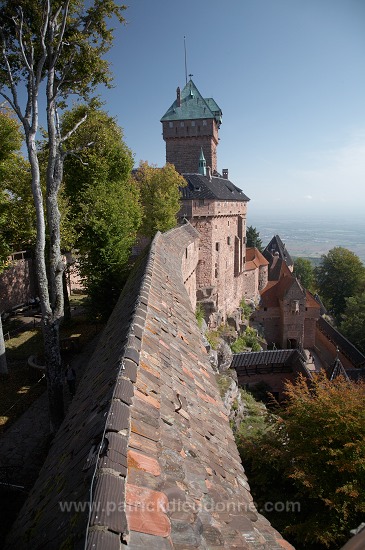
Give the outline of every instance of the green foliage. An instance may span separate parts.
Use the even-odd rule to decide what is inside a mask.
[[[2,109],[0,112],[0,166],[2,166],[2,163],[8,159],[14,152],[19,150],[21,146],[22,142],[22,136],[20,131],[18,122],[13,119],[7,109]]]
[[[253,385],[250,385],[249,389],[247,391],[252,395],[255,400],[260,401],[267,404],[268,403],[272,403],[272,397],[270,397],[271,392],[273,391],[271,386],[267,383],[263,381],[261,381]]]
[[[232,382],[232,378],[226,374],[222,373],[218,373],[220,374],[216,374],[216,378],[221,397],[223,398],[225,395]]]
[[[215,350],[218,348],[219,342],[221,336],[218,330],[208,330],[205,335],[212,349]]]
[[[341,546],[348,537],[349,530],[361,522],[365,511],[363,488],[365,481],[365,411],[363,406],[365,394],[365,384],[351,384],[340,377],[331,383],[324,373],[315,376],[309,387],[305,378],[299,378],[295,384],[286,383],[286,407],[280,410],[276,419],[268,419],[269,428],[251,439],[248,431],[239,444],[240,453],[248,475],[254,498],[260,507],[267,501],[276,502],[289,501],[300,503],[300,512],[293,510],[270,515],[269,519],[277,529],[290,538],[296,548],[317,549]]]
[[[235,428],[235,438],[238,448],[245,445],[247,441],[251,445],[255,440],[259,439],[270,430],[271,426],[270,422],[272,417],[269,415],[265,406],[257,401],[250,392],[240,389],[241,401],[244,405],[245,413],[244,417],[239,426]]]
[[[263,251],[263,247],[262,242],[260,238],[259,233],[256,228],[252,226],[248,226],[247,229],[246,234],[247,246],[250,247],[255,247],[261,252]]]
[[[5,267],[6,258],[10,253],[30,246],[34,243],[35,237],[34,220],[35,214],[30,184],[31,180],[29,165],[18,151],[22,142],[22,135],[19,128],[19,124],[11,117],[7,111],[0,111],[0,271],[1,266]]]
[[[111,182],[107,183],[102,181],[92,189],[90,188],[83,193],[83,202],[81,210],[81,215],[85,221],[77,243],[80,253],[80,269],[88,294],[91,299],[95,313],[99,312],[106,316],[111,312],[118,298],[125,281],[128,270],[128,264],[131,248],[134,243],[141,218],[140,206],[134,189],[129,182]]]
[[[146,162],[141,162],[139,167],[134,175],[134,179],[138,184],[140,191],[141,199],[144,211],[141,233],[145,236],[153,237],[157,231],[164,232],[176,226],[176,216],[180,209],[180,193],[179,188],[186,186],[186,180],[177,172],[172,164],[167,164],[162,168],[158,168],[151,166]]]
[[[238,337],[236,341],[230,346],[233,353],[239,353],[250,350],[253,351],[260,351],[261,347],[257,333],[252,327],[247,327],[244,333]]]
[[[343,320],[340,326],[340,331],[356,346],[365,354],[365,293],[361,292],[354,296],[347,299],[346,302],[346,308],[343,316]]]
[[[243,297],[240,303],[240,307],[242,310],[242,319],[250,320],[249,319],[252,313],[252,310],[250,306],[246,302],[244,298]]]
[[[87,112],[88,116],[78,133],[69,138],[73,149],[80,150],[77,157],[69,157],[65,163],[64,181],[69,210],[68,215],[69,223],[76,233],[76,238],[72,246],[79,250],[80,270],[92,303],[92,311],[107,316],[115,305],[127,275],[130,252],[141,223],[142,215],[138,189],[135,183],[130,177],[133,161],[131,152],[124,143],[122,131],[113,119],[105,111],[78,106],[64,116],[63,123],[64,132],[70,128],[81,114]],[[93,136],[93,145],[89,146],[91,136]]]
[[[315,272],[316,280],[320,295],[327,307],[332,310],[333,314],[338,317],[343,313],[346,307],[346,298],[353,296],[359,291],[364,283],[365,277],[365,268],[358,256],[349,250],[342,247],[335,247],[329,251],[327,255],[322,255],[322,261],[319,267],[315,268]]]
[[[204,320],[205,318],[204,309],[200,303],[197,303],[195,313],[195,315],[199,328],[201,328]]]
[[[123,141],[123,132],[113,117],[93,104],[92,106],[78,105],[71,110],[65,113],[62,119],[62,132],[66,133],[81,119],[86,115],[87,119],[67,141],[69,147],[78,153],[67,157],[65,164],[64,180],[66,191],[72,202],[73,212],[77,212],[77,204],[85,190],[95,186],[101,181],[105,182],[127,180],[133,167],[133,157],[130,150]]]
[[[314,269],[311,262],[307,259],[301,258],[299,257],[294,260],[294,269],[293,274],[307,290],[313,290],[315,278],[314,277]]]
[[[108,25],[108,19],[115,18],[124,23],[122,14],[125,8],[112,0],[96,0],[92,2],[57,0],[50,3],[50,21],[47,27],[46,54],[49,58],[56,54],[56,63],[57,85],[53,89],[59,97],[66,99],[71,93],[88,99],[98,84],[111,85],[111,75],[108,62],[103,57],[109,50],[113,41],[113,28]],[[1,2],[0,16],[2,25],[2,38],[6,41],[9,58],[12,66],[13,78],[16,83],[27,77],[22,53],[25,52],[29,61],[31,54],[36,66],[40,64],[43,54],[41,31],[46,20],[45,16],[47,12],[44,3],[27,0],[19,0],[15,6],[12,0]],[[20,7],[22,11],[23,49],[19,43],[19,35],[16,26],[20,19]],[[0,57],[1,76],[7,80],[5,59]],[[62,20],[67,13],[67,23],[60,43],[60,37],[63,27]],[[43,71],[42,78],[46,77],[47,71]],[[59,99],[59,107],[64,106]]]

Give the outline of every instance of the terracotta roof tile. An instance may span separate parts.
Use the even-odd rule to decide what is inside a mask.
[[[26,530],[32,533],[29,550],[46,550],[64,545],[70,540],[87,541],[86,549],[91,550],[94,543],[114,550],[116,539],[131,549],[164,549],[217,548],[277,548],[278,533],[250,506],[252,499],[225,411],[181,275],[181,258],[187,245],[196,238],[196,232],[188,225],[156,237],[149,252],[136,267],[112,316],[75,396],[69,414],[55,439],[49,458],[9,540],[9,548],[17,547]],[[88,502],[91,494],[92,504],[101,503],[104,510],[94,511],[89,525],[87,509],[73,522],[73,512],[59,515],[59,500]],[[121,502],[123,506],[107,515],[108,507]],[[32,517],[33,510],[44,510],[35,523]]]

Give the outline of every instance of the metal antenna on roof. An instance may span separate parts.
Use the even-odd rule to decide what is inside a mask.
[[[186,45],[186,38],[184,35],[184,47],[185,63],[185,69],[186,85],[188,81],[187,78],[187,62]]]

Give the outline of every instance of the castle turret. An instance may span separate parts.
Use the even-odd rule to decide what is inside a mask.
[[[199,164],[198,173],[205,176],[206,174],[206,161],[204,155],[203,150],[201,147],[201,152],[199,160]]]
[[[203,98],[191,79],[182,90],[177,89],[177,97],[172,105],[161,119],[163,127],[163,137],[166,143],[166,162],[173,163],[179,173],[197,173],[197,160],[202,149],[206,162],[206,166],[210,167],[213,174],[217,171],[217,155],[216,150],[218,143],[218,132],[222,119],[222,112],[213,98]]]

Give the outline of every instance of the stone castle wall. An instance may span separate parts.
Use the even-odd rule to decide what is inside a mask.
[[[217,154],[216,149],[218,142],[218,129],[214,120],[204,120],[163,122],[163,137],[166,142],[166,162],[174,164],[177,171],[181,173],[197,173],[199,160],[202,147],[207,164],[213,171],[217,171]]]
[[[149,250],[136,265],[111,316],[77,390],[65,419],[54,439],[48,457],[8,538],[5,549],[50,550],[69,548],[76,550],[129,549],[174,550],[204,548],[293,549],[255,508],[228,419],[184,282],[184,276],[193,277],[195,230],[188,224],[161,235],[157,234]],[[70,504],[70,508],[61,510],[60,502]],[[85,505],[77,511],[72,504]]]
[[[0,312],[7,311],[18,305],[26,303],[37,296],[37,291],[33,260],[29,258],[27,259],[20,259],[11,261],[10,265],[0,276]]]

